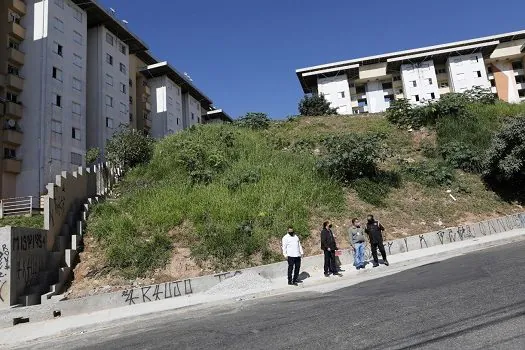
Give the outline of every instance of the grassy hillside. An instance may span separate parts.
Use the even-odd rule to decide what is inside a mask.
[[[354,216],[363,218],[368,213],[374,213],[387,228],[387,237],[391,239],[523,210],[518,204],[502,201],[497,194],[488,190],[476,172],[465,172],[443,161],[439,150],[455,147],[457,142],[468,146],[472,156],[482,153],[490,144],[493,133],[498,130],[504,117],[525,114],[525,105],[473,105],[469,107],[471,118],[450,118],[443,120],[433,128],[415,131],[397,128],[380,115],[360,117],[335,116],[321,117],[301,117],[274,123],[266,130],[254,130],[231,125],[207,125],[173,135],[156,143],[152,162],[128,172],[119,189],[119,199],[96,206],[88,222],[89,236],[79,274],[82,278],[110,276],[138,277],[147,274],[158,280],[192,276],[215,270],[280,260],[279,242],[288,225],[292,224],[301,235],[308,254],[318,254],[318,230],[323,220],[330,218],[335,222],[340,246],[346,247],[346,228]],[[380,135],[388,151],[386,159],[379,164],[382,176],[362,179],[348,183],[336,182],[317,170],[316,164],[327,136],[345,135],[349,133]],[[453,201],[447,190],[458,200]]]

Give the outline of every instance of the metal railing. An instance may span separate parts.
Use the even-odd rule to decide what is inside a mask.
[[[31,195],[26,197],[9,198],[0,200],[0,218],[4,218],[6,216],[12,216],[31,215],[33,214],[33,210],[32,206],[33,198]]]

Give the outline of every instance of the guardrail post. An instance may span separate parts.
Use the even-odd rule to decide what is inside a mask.
[[[29,205],[29,216],[32,216],[32,204],[33,196],[30,196]]]

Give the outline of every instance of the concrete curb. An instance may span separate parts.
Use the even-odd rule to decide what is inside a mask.
[[[375,269],[369,268],[365,270],[357,271],[349,265],[344,267],[348,268],[343,278],[333,277],[327,279],[315,270],[322,270],[318,267],[309,271],[313,276],[306,280],[302,288],[291,288],[285,285],[284,270],[280,270],[279,279],[273,282],[275,289],[270,292],[259,293],[255,292],[248,293],[239,299],[243,300],[291,293],[312,292],[328,292],[365,281],[398,273],[404,270],[427,264],[431,262],[446,260],[455,256],[492,247],[518,242],[525,240],[525,229],[508,232],[443,246],[395,255],[391,259],[392,266]],[[29,323],[6,329],[0,330],[1,345],[6,346],[50,336],[66,331],[71,335],[76,330],[84,332],[88,327],[93,326],[103,327],[105,323],[117,321],[124,322],[137,316],[154,317],[155,313],[170,311],[187,307],[221,302],[226,303],[235,301],[226,294],[218,296],[212,296],[204,294],[196,294],[173,299],[168,299],[154,303],[144,303],[128,307],[123,307],[93,312],[87,314],[55,319],[54,321],[43,323]],[[112,325],[107,323],[106,327]]]

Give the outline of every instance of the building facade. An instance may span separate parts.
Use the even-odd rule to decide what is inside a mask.
[[[395,99],[406,98],[416,105],[439,99],[444,94],[452,92],[460,92],[477,87],[491,89],[501,100],[513,103],[525,102],[525,76],[523,68],[525,64],[525,30],[509,33],[404,51],[349,60],[299,69],[296,72],[304,93],[323,94],[332,108],[336,108],[339,114],[351,114],[384,112]]]

